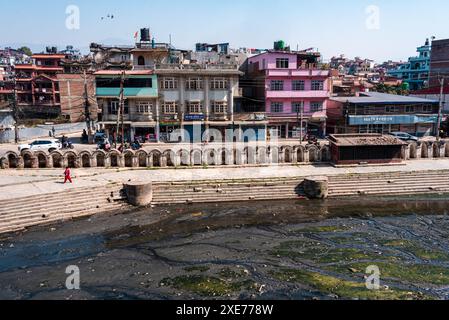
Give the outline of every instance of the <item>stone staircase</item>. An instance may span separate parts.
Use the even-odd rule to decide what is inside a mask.
[[[89,188],[77,188],[61,193],[44,194],[22,198],[17,198],[9,200],[2,200],[0,207],[0,234],[19,231],[32,226],[55,223],[77,218],[90,216],[101,212],[103,213],[118,210],[124,210],[132,208],[126,201],[126,197],[123,193],[123,185],[118,183],[112,183],[107,185]]]
[[[190,203],[229,202],[260,200],[280,200],[304,197],[304,192],[301,185],[302,181],[298,181],[298,178],[273,178],[269,179],[255,179],[204,181],[186,181],[167,183],[159,183],[153,184],[153,204],[158,205],[167,204]]]
[[[428,172],[414,172],[408,173],[404,172],[396,173],[360,174],[356,176],[335,176],[329,178],[329,197],[339,197],[359,195],[389,195],[393,196],[398,195],[408,195],[430,193],[449,193],[449,172],[445,171],[440,171]]]
[[[127,204],[122,183],[113,183],[98,187],[73,189],[63,193],[44,194],[35,196],[1,201],[0,210],[0,234],[10,232],[22,230],[30,226],[49,224],[111,211],[133,209],[131,205]],[[158,182],[153,184],[153,205],[200,203],[254,201],[297,199],[306,198],[302,185],[304,177],[279,177],[277,178],[225,180],[209,180],[166,182]],[[335,198],[364,195],[364,196],[401,195],[449,193],[449,171],[427,171],[425,172],[407,172],[364,174],[352,174],[333,176],[329,176],[329,198]]]
[[[227,202],[271,200],[299,199],[306,197],[302,186],[303,178],[288,178],[254,179],[210,181],[186,181],[166,183],[153,183],[153,205],[188,203]],[[427,171],[411,173],[403,172],[391,173],[361,174],[329,176],[329,197],[333,198],[363,195],[408,195],[429,193],[449,193],[449,171],[431,172]]]

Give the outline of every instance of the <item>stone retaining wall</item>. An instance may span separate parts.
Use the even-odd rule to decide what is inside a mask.
[[[328,145],[316,146],[317,145],[297,146],[288,145],[274,146],[248,146],[242,149],[235,149],[231,150],[221,147],[211,147],[197,148],[179,147],[166,150],[157,149],[133,151],[129,150],[123,153],[113,150],[107,153],[100,150],[92,152],[87,150],[79,152],[71,151],[55,151],[49,154],[41,151],[34,152],[26,151],[19,154],[13,151],[8,152],[0,158],[0,167],[4,169],[11,168],[63,168],[67,166],[74,168],[105,167],[128,167],[132,168],[143,167],[215,166],[238,165],[300,164],[330,162],[330,151]],[[412,143],[404,147],[402,154],[404,160],[439,158],[449,158],[449,142],[441,141],[432,143],[423,142],[419,143]]]
[[[163,150],[158,149],[134,151],[128,150],[122,153],[114,149],[107,153],[100,150],[92,152],[86,150],[81,152],[69,151],[64,152],[56,151],[51,153],[26,151],[19,154],[12,151],[6,153],[0,159],[1,168],[63,168],[67,166],[74,168],[105,167],[128,167],[132,168],[145,167],[215,166],[238,165],[261,165],[290,163],[292,164],[316,162],[330,162],[330,153],[328,145],[320,146],[313,145],[303,146],[287,146],[249,146],[242,149],[236,149],[230,150],[222,147],[218,148],[182,148]]]

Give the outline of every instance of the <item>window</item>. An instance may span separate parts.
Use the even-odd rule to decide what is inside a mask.
[[[150,78],[132,78],[130,79],[125,79],[124,84],[124,88],[152,88],[152,79]],[[120,78],[104,79],[100,79],[100,78],[96,80],[96,84],[98,88],[120,88],[120,84],[121,82]]]
[[[295,91],[304,91],[305,89],[305,81],[301,80],[293,80],[292,85],[292,90]]]
[[[164,90],[171,90],[178,89],[178,80],[175,78],[163,78],[161,82],[161,88]]]
[[[316,91],[320,91],[324,90],[324,81],[320,80],[312,80],[311,85],[311,90]]]
[[[227,112],[227,102],[225,101],[213,101],[212,104],[212,109],[214,113],[219,114],[226,114]]]
[[[271,90],[274,91],[283,91],[284,89],[284,82],[280,80],[272,80],[271,83]]]
[[[118,114],[118,110],[120,107],[119,101],[113,100],[115,101],[110,101],[110,103],[108,105],[108,113],[112,115],[116,115]],[[128,103],[125,99],[123,111],[124,109],[124,114],[128,114],[129,112],[129,108]]]
[[[108,113],[111,114],[117,114],[119,106],[119,101],[111,101],[109,105],[108,106]]]
[[[288,69],[289,67],[289,59],[287,58],[277,58],[276,61],[276,68],[281,69]]]
[[[323,102],[311,102],[310,107],[310,111],[313,112],[322,112],[323,110]]]
[[[292,112],[295,113],[301,113],[299,112],[304,111],[304,102],[302,101],[300,102],[293,102],[292,105]]]
[[[386,106],[385,108],[385,112],[388,113],[398,113],[399,111],[399,107],[395,106]]]
[[[202,102],[187,102],[187,109],[189,114],[199,114],[203,112]]]
[[[189,90],[195,90],[193,91],[202,90],[203,88],[203,80],[200,78],[188,78],[186,82],[186,89]]]
[[[166,102],[162,104],[162,113],[165,114],[174,114],[178,113],[178,106],[177,102]]]
[[[213,78],[211,81],[210,85],[210,89],[215,90],[223,90],[228,89],[228,80],[224,78]]]
[[[374,115],[378,112],[377,111],[376,107],[372,106],[364,106],[363,111],[365,115]]]
[[[425,105],[422,107],[422,111],[426,113],[431,113],[433,112],[433,108],[432,105]]]
[[[282,113],[283,111],[283,103],[281,102],[272,102],[271,105],[271,113]]]
[[[138,59],[138,65],[141,66],[145,66],[145,58],[143,56],[139,56]]]
[[[408,113],[414,113],[415,111],[415,107],[413,106],[406,106],[405,108],[405,112]]]
[[[152,113],[152,103],[148,102],[143,102],[137,102],[136,107],[136,111],[137,113],[146,114]]]

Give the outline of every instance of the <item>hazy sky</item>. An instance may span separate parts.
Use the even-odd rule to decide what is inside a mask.
[[[90,42],[104,42],[120,44],[132,43],[134,34],[140,27],[149,26],[157,42],[168,42],[171,33],[174,46],[191,50],[196,42],[230,42],[232,47],[271,48],[275,40],[284,40],[294,48],[318,48],[326,59],[342,53],[350,57],[359,56],[381,61],[389,59],[404,60],[414,54],[417,46],[424,44],[425,38],[435,36],[439,39],[449,38],[449,1],[445,0],[262,0],[98,0],[40,0],[24,0],[18,1],[2,0],[1,6],[2,16],[0,20],[0,46],[24,44],[31,45],[35,51],[46,45],[64,46],[70,44],[86,50]],[[80,8],[80,30],[70,30],[66,28],[66,8],[70,4]],[[379,10],[378,29],[367,26],[377,26],[375,14],[366,12],[368,6],[377,6]],[[100,19],[112,13],[115,19]]]

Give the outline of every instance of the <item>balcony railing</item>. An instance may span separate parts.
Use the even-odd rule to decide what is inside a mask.
[[[234,64],[185,64],[187,65],[181,64],[159,64],[155,65],[155,70],[238,70],[238,65]]]

